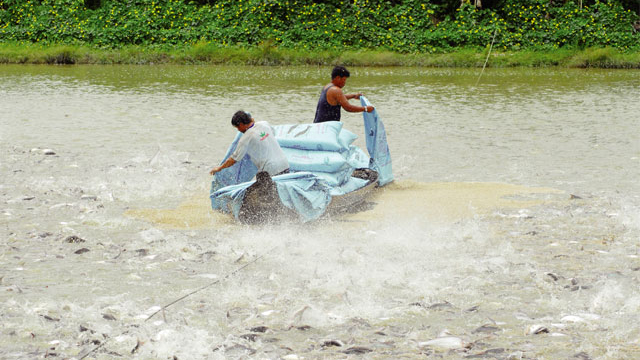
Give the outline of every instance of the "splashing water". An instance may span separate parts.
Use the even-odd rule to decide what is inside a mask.
[[[324,218],[314,223],[242,227],[229,217],[209,210],[207,171],[219,161],[235,132],[228,122],[233,111],[243,108],[272,123],[303,123],[311,120],[320,87],[328,81],[329,68],[165,67],[34,67],[7,66],[0,68],[0,140],[2,183],[0,187],[0,346],[3,359],[47,357],[108,359],[115,357],[215,359],[244,358],[416,358],[430,355],[453,359],[469,356],[500,359],[561,358],[634,359],[640,352],[639,236],[640,232],[639,165],[638,72],[551,70],[486,70],[480,86],[474,86],[478,73],[471,70],[354,68],[345,92],[365,91],[385,121],[397,181],[377,191],[359,212]],[[345,127],[362,134],[360,114],[344,114]],[[162,307],[208,284],[212,284],[148,318]]]

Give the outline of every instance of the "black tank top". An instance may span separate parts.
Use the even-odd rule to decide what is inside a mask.
[[[326,95],[328,90],[335,85],[332,85],[322,90],[315,114],[314,123],[318,123],[328,121],[340,121],[341,114],[340,109],[341,108],[340,104],[334,105],[328,104]]]

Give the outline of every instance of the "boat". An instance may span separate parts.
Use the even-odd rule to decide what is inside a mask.
[[[351,211],[356,207],[366,201],[366,200],[374,189],[378,187],[378,180],[379,176],[377,171],[367,168],[361,168],[354,170],[351,176],[357,178],[362,179],[368,182],[362,187],[342,195],[333,196],[326,210],[326,214],[334,214]]]
[[[287,220],[293,220],[298,218],[297,214],[283,204],[279,196],[276,183],[265,170],[257,173],[255,182],[248,186],[244,194],[238,214],[237,219],[244,224],[259,224]],[[350,211],[365,201],[378,184],[378,172],[372,169],[366,168],[360,168],[353,171],[351,176],[368,181],[365,185],[357,189],[341,195],[336,195],[332,196],[329,203],[326,207],[323,215],[333,215]]]
[[[309,123],[273,126],[275,136],[289,161],[290,173],[270,177],[267,172],[259,171],[247,157],[233,165],[215,174],[211,187],[210,198],[213,209],[232,214],[240,223],[251,224],[279,221],[286,219],[307,222],[338,213],[352,211],[362,204],[376,187],[383,186],[393,180],[390,155],[382,122],[375,109],[372,113],[363,113],[365,136],[368,154],[352,144],[358,136],[344,128],[342,122]],[[238,133],[228,150],[223,162],[232,154],[242,134]],[[370,105],[366,97],[360,96],[363,106]]]

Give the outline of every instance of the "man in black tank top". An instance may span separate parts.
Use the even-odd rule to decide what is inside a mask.
[[[374,111],[374,106],[355,106],[350,104],[348,100],[353,99],[359,99],[361,93],[355,94],[343,94],[342,89],[345,85],[347,79],[350,75],[349,71],[345,68],[341,66],[336,66],[332,71],[331,77],[332,79],[331,83],[325,86],[322,91],[318,103],[314,120],[314,123],[329,121],[340,121],[341,113],[340,108],[344,108],[347,112],[361,112],[365,111],[370,112]]]

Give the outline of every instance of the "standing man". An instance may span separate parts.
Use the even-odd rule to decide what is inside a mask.
[[[235,113],[232,118],[231,123],[239,131],[243,133],[239,141],[235,150],[223,164],[212,169],[209,173],[213,175],[223,169],[231,166],[242,159],[247,154],[258,169],[258,172],[264,171],[268,172],[270,176],[278,175],[289,172],[289,163],[284,153],[280,147],[274,135],[272,127],[265,121],[255,122],[250,113],[240,110]]]
[[[374,106],[355,106],[350,104],[348,100],[360,98],[361,93],[355,94],[343,94],[342,89],[345,85],[347,79],[350,75],[349,71],[344,66],[336,66],[332,71],[331,77],[332,81],[327,85],[322,90],[315,114],[314,123],[318,123],[328,121],[340,121],[341,114],[340,107],[344,108],[347,112],[373,112]]]

